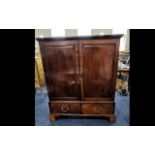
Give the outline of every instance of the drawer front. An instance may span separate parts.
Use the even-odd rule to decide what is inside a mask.
[[[108,104],[110,103],[106,104],[83,104],[82,107],[82,113],[87,114],[112,114],[114,109],[114,105],[112,104]]]
[[[53,113],[81,113],[81,107],[80,103],[52,103],[50,107],[51,107],[52,114]]]

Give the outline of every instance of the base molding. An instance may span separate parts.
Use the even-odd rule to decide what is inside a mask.
[[[64,113],[53,113],[49,115],[49,120],[53,121],[57,120],[55,119],[58,118],[60,116],[65,116],[80,117],[102,117],[106,118],[111,122],[115,122],[116,120],[116,115],[112,114],[78,114]]]

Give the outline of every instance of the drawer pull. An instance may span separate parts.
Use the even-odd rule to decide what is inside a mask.
[[[61,110],[62,108],[62,112],[66,112],[65,113],[69,111],[70,110],[70,106],[62,106]]]
[[[113,112],[113,104],[83,104],[82,107],[82,112],[85,114],[112,114]]]
[[[96,112],[99,112],[103,110],[101,109],[105,106],[102,105],[102,106],[98,104],[96,104],[93,106],[93,110]]]

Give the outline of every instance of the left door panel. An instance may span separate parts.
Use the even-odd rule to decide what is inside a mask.
[[[80,90],[79,69],[79,60],[78,45],[78,41],[50,41],[42,42],[44,41],[40,42],[40,47],[42,55],[43,62],[45,74],[46,82],[48,86],[48,91],[50,99],[51,100],[59,100],[64,99],[68,100],[79,99],[80,97]]]

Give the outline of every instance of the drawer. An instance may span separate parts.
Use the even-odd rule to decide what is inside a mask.
[[[102,104],[104,103],[98,104],[99,103],[94,104],[90,103],[91,104],[83,104],[82,107],[82,113],[87,114],[112,114],[114,110],[114,105],[112,104],[107,103],[106,105],[106,103]]]
[[[51,112],[54,113],[81,113],[81,107],[80,103],[51,103],[50,108],[51,108]]]

